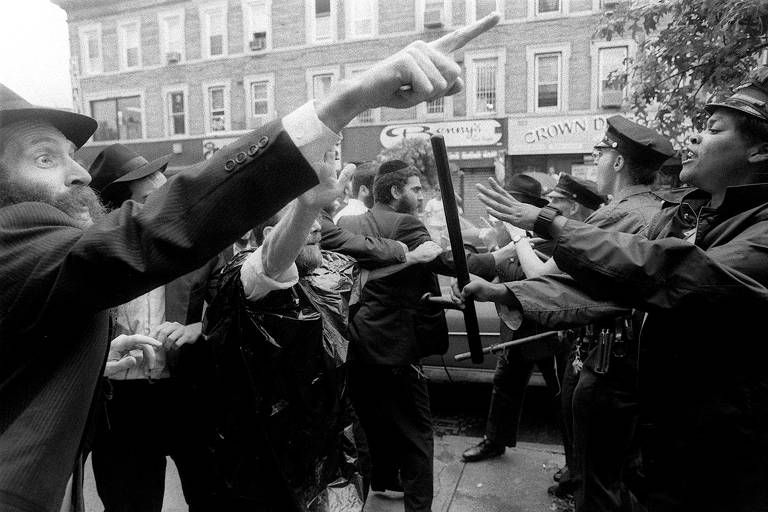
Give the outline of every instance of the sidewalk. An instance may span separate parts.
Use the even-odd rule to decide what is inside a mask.
[[[507,449],[506,455],[483,462],[468,464],[461,461],[461,453],[480,439],[461,436],[443,436],[435,438],[435,476],[433,512],[532,512],[557,510],[552,500],[547,494],[546,489],[553,484],[552,476],[557,469],[565,463],[561,446],[527,443],[520,443],[515,449]],[[170,460],[166,481],[166,494],[163,512],[187,512],[175,467]],[[365,512],[401,512],[403,508],[402,500],[372,493],[366,504]],[[86,512],[101,512],[101,505],[96,494],[89,461],[86,476]]]

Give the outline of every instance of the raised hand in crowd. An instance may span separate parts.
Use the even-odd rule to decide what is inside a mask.
[[[493,178],[489,178],[489,186],[485,186],[481,184],[476,185],[479,195],[480,201],[484,203],[492,216],[523,230],[533,231],[534,223],[540,211],[538,207],[519,201],[501,187],[497,181]]]
[[[110,348],[106,365],[103,375],[108,377],[137,366],[143,366],[148,370],[154,369],[155,365],[155,354],[154,349],[162,346],[161,342],[151,337],[138,334],[121,334],[110,342]]]
[[[337,177],[335,169],[335,160],[333,151],[327,151],[324,156],[323,162],[314,166],[318,176],[320,183],[300,196],[298,200],[307,206],[318,209],[323,207],[329,204],[337,198],[343,197],[344,191],[356,168],[355,164],[346,164]]]
[[[429,43],[418,40],[359,75],[343,82],[316,105],[318,116],[330,129],[337,132],[363,110],[384,106],[395,108],[408,108],[425,101],[460,92],[464,84],[461,76],[461,68],[450,55],[497,24],[500,18],[499,13],[494,12],[472,24],[457,30]]]

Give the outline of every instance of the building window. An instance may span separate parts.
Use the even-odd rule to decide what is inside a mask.
[[[268,0],[246,0],[243,5],[245,27],[246,47],[252,51],[259,51],[268,48],[271,44],[271,2]]]
[[[323,99],[327,95],[334,83],[334,75],[329,73],[324,74],[313,75],[312,88],[312,98],[318,100]]]
[[[439,28],[451,25],[451,4],[450,0],[423,0],[423,8],[422,25],[426,28]],[[417,27],[417,30],[421,30],[421,27]]]
[[[159,21],[161,45],[161,61],[171,64],[183,61],[185,48],[184,11],[174,13],[162,14]]]
[[[101,31],[100,26],[92,26],[88,27],[82,27],[79,32],[81,53],[83,70],[83,74],[93,74],[102,72],[102,59],[101,36]]]
[[[474,107],[473,112],[476,114],[492,113],[497,112],[497,85],[496,80],[498,68],[498,59],[494,58],[485,58],[473,60],[474,70],[474,79],[473,84],[474,96]]]
[[[186,124],[187,117],[186,112],[185,92],[181,90],[168,91],[166,95],[168,118],[168,135],[171,136],[185,135],[187,131]]]
[[[249,106],[249,112],[247,121],[249,127],[254,128],[258,127],[275,118],[274,95],[274,74],[266,74],[244,77],[244,83],[246,84],[247,102]]]
[[[121,23],[118,28],[118,42],[119,48],[121,69],[130,69],[140,67],[141,63],[140,40],[140,25],[138,21],[135,22]]]
[[[627,81],[627,68],[626,61],[629,47],[625,46],[600,48],[598,51],[598,71],[599,75],[598,80],[598,97],[600,107],[620,107],[623,101],[625,88]]]
[[[129,140],[142,138],[142,117],[141,96],[132,96],[106,99],[91,101],[91,115],[98,123],[98,128],[94,135],[94,141]]]
[[[536,15],[559,13],[561,12],[561,0],[536,0]]]
[[[445,114],[445,104],[444,97],[441,97],[434,100],[426,102],[426,114],[428,115]]]
[[[206,7],[201,8],[203,53],[204,58],[223,56],[227,54],[227,15],[226,4]]]
[[[347,28],[347,37],[351,38],[375,35],[377,31],[378,5],[378,0],[356,0],[353,2],[345,2],[346,11],[345,16]]]
[[[207,88],[207,104],[208,108],[207,127],[207,132],[227,131],[228,121],[228,114],[226,92],[226,86],[213,86]]]
[[[336,29],[336,13],[335,0],[311,0],[306,4],[309,12],[307,18],[310,22],[310,30],[307,31],[311,36],[310,42],[329,42],[335,40]]]
[[[494,11],[498,11],[504,18],[505,6],[505,0],[467,0],[467,23],[471,23],[489,14]]]
[[[547,53],[536,55],[535,63],[535,71],[536,97],[535,104],[537,109],[559,109],[561,104],[560,100],[561,92],[561,53]]]

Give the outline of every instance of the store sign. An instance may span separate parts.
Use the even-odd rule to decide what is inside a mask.
[[[605,115],[585,115],[581,116],[563,115],[562,116],[542,117],[510,118],[508,122],[508,154],[515,155],[568,153],[590,153],[595,143],[604,133],[607,126]]]
[[[206,139],[202,140],[203,152],[203,156],[206,160],[211,158],[214,154],[217,151],[223,147],[236,141],[237,139],[235,136],[230,138]]]
[[[380,141],[383,147],[388,148],[395,146],[405,138],[428,138],[433,135],[438,134],[443,135],[447,147],[486,146],[497,145],[502,139],[502,125],[497,120],[472,120],[466,121],[392,125],[385,127],[380,134]]]
[[[492,150],[470,150],[466,151],[448,151],[448,159],[452,161],[457,160],[472,160],[491,159],[495,159],[502,154],[500,151]]]

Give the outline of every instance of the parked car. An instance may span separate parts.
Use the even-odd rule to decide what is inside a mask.
[[[423,359],[422,363],[425,373],[431,380],[442,382],[469,382],[492,383],[498,355],[486,354],[482,364],[475,364],[469,359],[457,362],[453,357],[457,354],[469,351],[463,312],[456,310],[445,310],[449,333],[449,347],[445,355],[434,355]],[[494,303],[486,302],[475,302],[482,345],[486,347],[500,342],[500,321]],[[447,297],[450,292],[450,278],[445,276],[439,276],[442,294]],[[535,371],[531,380],[532,385],[545,385],[543,378],[539,372]]]

